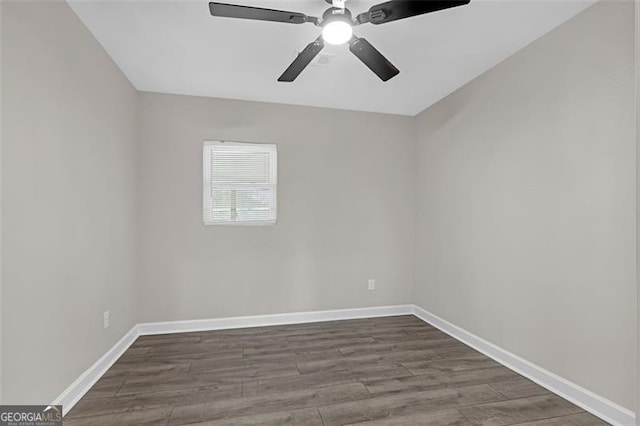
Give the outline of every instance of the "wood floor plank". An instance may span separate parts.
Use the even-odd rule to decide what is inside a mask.
[[[319,332],[323,331],[323,323],[308,323],[304,324],[293,324],[274,326],[265,327],[269,334],[276,336],[290,336],[303,334],[311,332]]]
[[[293,358],[259,359],[260,360],[242,358],[230,360],[202,360],[191,362],[191,373],[198,374],[202,372],[222,372],[233,371],[239,369],[247,370],[252,369],[263,371],[268,370],[286,369],[295,370],[297,360],[294,356]]]
[[[321,323],[322,328],[328,330],[349,328],[354,327],[358,328],[373,327],[383,327],[389,325],[396,325],[400,326],[407,325],[421,325],[426,328],[431,328],[433,327],[425,323],[413,315],[407,315],[403,316],[398,316],[374,318],[370,318],[347,320],[330,321]]]
[[[279,412],[285,410],[308,408],[344,401],[352,401],[368,398],[369,394],[364,386],[359,383],[324,388],[277,393],[264,396],[260,395],[199,404],[179,406],[174,407],[169,423],[171,425],[176,425],[226,419],[245,416]]]
[[[484,369],[464,371],[448,372],[444,372],[436,370],[428,374],[390,379],[370,380],[364,380],[363,382],[372,395],[378,395],[394,393],[407,393],[445,387],[477,385],[509,380],[519,377],[516,373],[504,367],[493,367]]]
[[[385,321],[381,319],[378,320],[367,318],[344,320],[329,321],[320,323],[321,328],[325,330],[333,330],[340,329],[357,328],[359,329],[371,327],[374,323],[379,326],[383,326],[387,321],[398,325],[398,321],[404,321],[398,317],[393,317],[394,319]]]
[[[421,413],[403,416],[393,416],[384,419],[368,421],[356,423],[351,423],[350,426],[467,426],[470,424],[460,412],[454,409],[448,409],[440,411]]]
[[[284,366],[280,368],[270,368],[266,369],[256,368],[243,368],[241,367],[217,371],[205,372],[194,374],[182,374],[166,375],[160,378],[148,377],[138,377],[131,379],[127,379],[119,391],[117,395],[121,395],[148,392],[156,390],[173,390],[187,388],[192,388],[210,385],[223,385],[236,384],[261,378],[295,376],[299,374],[297,370],[291,366]]]
[[[458,408],[461,413],[474,425],[491,426],[502,426],[538,420],[575,414],[583,412],[583,410],[556,395],[546,395],[478,405],[467,407]]]
[[[121,358],[121,359],[125,359],[129,357],[134,357],[143,356],[147,353],[150,348],[150,346],[146,346],[134,347],[132,346],[125,352]]]
[[[333,349],[313,348],[314,349],[291,350],[279,353],[255,354],[245,354],[242,358],[250,362],[255,361],[259,361],[278,358],[284,359],[285,358],[291,359],[297,361],[305,361],[329,359],[342,358],[343,356],[339,350],[334,348]]]
[[[206,371],[192,370],[190,373],[194,375],[204,375],[211,380],[233,380],[238,382],[242,382],[252,380],[259,378],[282,377],[295,376],[299,374],[295,366],[295,362],[289,361],[269,364],[252,364],[240,366],[218,368],[214,369],[207,369]]]
[[[186,336],[178,334],[171,334],[167,335],[159,335],[141,336],[130,346],[135,349],[141,349],[147,347],[157,347],[167,345],[181,345],[198,343],[202,340],[200,336]]]
[[[345,357],[356,356],[366,353],[373,353],[380,354],[389,352],[393,352],[417,350],[428,350],[449,347],[457,345],[459,343],[451,338],[444,338],[446,339],[423,340],[413,340],[394,342],[379,343],[359,345],[351,345],[340,347],[339,350]]]
[[[405,362],[401,364],[408,369],[413,375],[427,374],[434,371],[451,372],[464,371],[495,367],[499,367],[500,364],[486,357],[482,358],[443,359],[431,361]]]
[[[119,368],[134,365],[140,366],[147,365],[174,364],[189,363],[200,360],[218,360],[238,358],[243,358],[243,349],[239,347],[234,349],[230,349],[224,348],[208,352],[205,351],[192,353],[192,352],[164,354],[160,354],[155,356],[149,356],[130,358],[117,361],[114,367]]]
[[[150,392],[120,395],[113,397],[106,397],[91,399],[82,398],[76,405],[65,417],[65,426],[67,419],[86,417],[91,417],[131,412],[169,406],[182,405],[241,397],[241,384],[236,385],[214,386],[201,386],[197,388],[186,388],[167,391],[157,391],[151,388]]]
[[[112,368],[113,377],[134,378],[150,377],[157,378],[162,374],[184,374],[189,371],[191,364],[189,363],[175,363],[155,362],[150,359],[148,360],[130,364],[115,364]]]
[[[332,327],[323,326],[323,330],[326,332],[335,332],[351,330],[364,331],[373,334],[380,332],[386,333],[394,331],[401,331],[405,332],[410,331],[418,331],[425,332],[438,330],[432,327],[425,327],[425,323],[415,322],[408,323],[404,322],[390,322],[382,323],[372,320],[359,326],[343,327],[345,326],[336,325]]]
[[[362,365],[355,366],[348,370],[338,371],[320,371],[313,373],[279,378],[263,379],[252,382],[243,383],[243,395],[246,396],[293,390],[308,389],[333,386],[340,384],[349,383],[366,380],[394,378],[411,376],[411,373],[403,367],[398,365]]]
[[[294,357],[281,357],[249,359],[243,357],[234,359],[220,360],[202,359],[191,362],[191,371],[196,374],[202,372],[211,372],[227,370],[231,370],[235,368],[249,368],[256,369],[260,368],[264,369],[271,368],[294,368],[298,359]]]
[[[415,414],[423,414],[428,412],[468,405],[504,400],[504,397],[486,385],[479,385],[470,387],[437,389],[407,394],[400,394],[347,402],[319,407],[322,418],[326,425],[341,425]]]
[[[191,423],[190,426],[253,426],[257,425],[264,426],[279,426],[283,425],[300,426],[323,426],[322,420],[316,407],[304,409],[280,412],[246,416],[220,420],[197,423]]]
[[[451,337],[450,335],[439,329],[434,327],[426,328],[428,327],[407,327],[405,329],[408,334],[418,336],[422,336],[430,338],[435,338],[436,336],[445,337]]]
[[[444,339],[451,337],[437,329],[432,330],[425,330],[421,332],[414,331],[412,332],[404,330],[395,332],[374,331],[370,334],[377,342],[397,342],[421,340]]]
[[[372,337],[350,338],[339,338],[329,339],[319,342],[312,341],[300,342],[291,342],[285,345],[280,345],[276,344],[267,346],[260,348],[245,348],[244,353],[246,355],[252,355],[280,353],[284,351],[307,351],[321,349],[332,349],[341,347],[350,344],[364,344],[377,343]]]
[[[510,381],[490,383],[490,386],[495,390],[499,392],[509,399],[516,399],[534,396],[549,394],[550,391],[523,377],[519,377]]]
[[[486,356],[470,347],[458,342],[458,344],[440,348],[433,349],[445,358],[453,359],[462,358],[482,358]]]
[[[273,345],[286,345],[288,341],[286,336],[276,336],[269,333],[265,333],[258,336],[236,336],[238,337],[230,336],[210,336],[202,339],[202,344],[210,344],[221,347],[223,346],[236,347],[240,346],[244,348],[249,347],[258,348]]]
[[[242,346],[238,345],[232,348],[225,348],[221,352],[221,346],[216,343],[200,343],[196,344],[177,344],[153,346],[146,354],[146,356],[168,356],[176,354],[180,355],[196,353],[211,353],[224,356],[227,355],[242,355]]]
[[[164,378],[160,381],[152,380],[134,380],[130,382],[126,382],[118,392],[116,396],[120,396],[140,394],[161,391],[171,391],[183,389],[191,389],[214,385],[215,386],[221,386],[239,384],[243,382],[240,380],[227,380],[216,378],[215,380],[205,375],[187,375],[178,375]]]
[[[88,399],[104,397],[108,397],[115,396],[118,390],[121,388],[125,381],[124,377],[103,377],[94,384],[84,397]]]
[[[265,327],[247,327],[243,328],[232,328],[216,330],[209,330],[197,332],[187,333],[182,334],[189,335],[196,335],[200,336],[204,339],[211,336],[228,336],[232,337],[236,336],[259,336],[264,335],[266,331],[267,331]],[[271,326],[270,329],[274,329]]]
[[[370,333],[366,331],[353,329],[353,330],[344,331],[340,330],[340,331],[325,332],[295,336],[287,337],[287,341],[291,343],[302,342],[320,342],[330,340],[341,339],[364,338],[372,337]]]
[[[438,359],[442,357],[433,350],[418,350],[416,351],[388,352],[388,353],[368,355],[354,356],[329,360],[307,361],[297,363],[300,373],[305,374],[319,371],[336,370],[344,370],[363,365],[396,364],[407,362],[425,361]]]
[[[534,421],[532,422],[520,423],[516,426],[598,426],[609,425],[606,422],[586,412],[578,414]]]
[[[350,376],[356,380],[362,382],[365,380],[377,380],[407,377],[411,376],[411,374],[406,368],[401,365],[391,364],[380,364],[378,365],[362,365],[350,367],[349,372]]]
[[[269,393],[273,393],[334,386],[343,384],[354,383],[356,382],[349,371],[344,371],[343,374],[336,374],[333,372],[323,372],[278,378],[259,379],[254,381],[246,382],[242,383],[242,395],[247,396],[264,395]]]
[[[148,410],[144,410],[120,414],[80,418],[75,418],[68,419],[66,415],[63,421],[65,426],[155,426],[163,426],[167,424],[172,408],[170,407],[166,407]]]

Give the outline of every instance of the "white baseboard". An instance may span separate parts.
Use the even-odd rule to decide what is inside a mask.
[[[510,369],[522,375],[609,423],[618,426],[630,426],[635,425],[635,413],[613,402],[551,372],[485,340],[431,313],[417,306],[414,306],[414,315],[462,342],[484,354]]]
[[[136,325],[106,353],[88,369],[54,400],[53,405],[62,405],[65,416],[73,407],[105,373],[140,335],[164,334],[252,327],[275,325],[294,324],[340,320],[392,316],[413,314],[413,305],[398,305],[392,306],[293,313],[223,318],[203,320],[181,321],[146,323]]]
[[[73,407],[107,371],[130,346],[139,336],[137,326],[134,326],[110,349],[97,361],[83,373],[65,390],[53,401],[52,405],[63,405],[63,415],[66,415]]]
[[[381,317],[413,314],[413,305],[397,305],[391,306],[349,309],[290,313],[265,315],[198,320],[146,323],[138,324],[140,335],[164,334],[229,329],[306,323],[352,319]]]
[[[307,312],[224,318],[201,320],[144,323],[136,325],[105,354],[68,387],[52,404],[63,405],[64,414],[68,413],[73,407],[117,360],[140,335],[149,335],[203,331],[305,323],[414,314],[419,318],[511,369],[608,422],[617,426],[630,426],[635,424],[635,416],[633,412],[536,365],[469,332],[417,306],[411,305],[391,306]]]

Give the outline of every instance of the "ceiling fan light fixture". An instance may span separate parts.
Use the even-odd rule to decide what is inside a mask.
[[[352,19],[351,13],[348,9],[333,7],[323,13],[322,23],[321,24],[323,28],[322,35],[324,42],[333,45],[339,45],[344,44],[350,40],[353,36]]]
[[[351,39],[353,35],[353,31],[352,26],[348,23],[342,20],[336,20],[326,24],[323,29],[322,34],[323,40],[327,43],[333,45],[339,45],[343,44],[347,42]]]

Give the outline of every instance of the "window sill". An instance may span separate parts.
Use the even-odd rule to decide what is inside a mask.
[[[234,227],[243,226],[248,226],[252,227],[259,226],[275,226],[278,222],[275,220],[271,220],[267,221],[254,221],[232,222],[204,222],[204,226],[230,226]]]

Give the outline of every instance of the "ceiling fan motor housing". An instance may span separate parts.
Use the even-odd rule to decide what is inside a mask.
[[[322,22],[322,27],[331,22],[338,21],[342,21],[346,22],[350,25],[352,25],[352,17],[351,13],[348,9],[334,8],[333,7],[326,10],[323,15]]]

